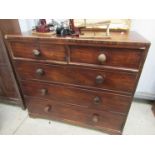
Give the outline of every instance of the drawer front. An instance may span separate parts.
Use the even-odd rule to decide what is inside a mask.
[[[120,91],[123,93],[131,93],[134,89],[137,74],[134,73],[130,74],[125,72],[112,71],[108,70],[99,70],[83,68],[75,67],[64,65],[58,66],[60,65],[45,65],[38,63],[29,63],[20,61],[16,61],[15,64],[19,75],[21,79],[25,80],[27,79],[29,80],[36,79],[51,82],[64,83],[78,85],[91,88],[100,89],[106,89],[111,90]]]
[[[44,118],[61,120],[62,121],[73,123],[79,125],[87,125],[93,128],[95,128],[101,130],[110,130],[116,133],[120,133],[124,124],[125,118],[123,115],[115,114],[108,112],[104,111],[100,112],[96,110],[92,110],[78,107],[79,106],[72,106],[66,105],[56,104],[55,105],[53,101],[40,100],[32,98],[26,98],[26,103],[30,114],[36,114],[36,115]]]
[[[23,91],[26,96],[36,97],[44,99],[52,100],[56,103],[58,103],[76,105],[86,108],[101,110],[105,110],[115,112],[126,114],[128,113],[129,108],[131,100],[131,97],[109,93],[105,91],[104,92],[94,91],[73,87],[61,86],[63,85],[47,84],[42,82],[38,82],[22,81],[22,85]]]
[[[140,66],[140,64],[142,56],[142,50],[138,49],[130,49],[112,48],[102,48],[94,47],[76,46],[71,46],[70,49],[71,52],[70,57],[70,61],[74,63],[80,63],[93,64],[103,66],[107,66],[120,67],[138,69]]]
[[[40,42],[39,47],[36,42],[30,43],[26,43],[28,42],[23,43],[19,42],[12,42],[11,45],[14,57],[21,58],[26,58],[38,60],[42,60],[55,61],[66,61],[66,50],[65,46],[61,45],[49,44],[41,44]]]

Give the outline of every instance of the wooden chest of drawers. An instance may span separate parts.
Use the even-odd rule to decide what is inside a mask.
[[[8,51],[5,42],[4,35],[7,34],[21,34],[18,20],[16,19],[0,19],[0,102],[3,103],[17,105],[24,109],[25,109],[22,96],[19,90],[18,83],[15,76],[14,71],[10,62],[10,58],[8,56]]]
[[[96,129],[113,134],[121,134],[128,114],[133,97],[142,69],[150,44],[150,43],[134,32],[124,33],[126,34],[113,33],[111,39],[98,39],[70,38],[48,37],[11,35],[6,36],[10,53],[20,85],[30,116],[58,120]]]

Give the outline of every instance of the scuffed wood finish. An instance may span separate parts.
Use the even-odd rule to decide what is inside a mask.
[[[16,35],[14,34],[21,35],[20,25],[19,24],[18,19],[0,19],[0,29],[3,35],[4,34],[11,34],[11,35],[13,34]]]
[[[0,19],[0,102],[14,104],[22,107],[23,108],[24,108],[22,95],[21,95],[18,83],[13,70],[11,61],[10,60],[10,56],[9,58],[7,47],[6,48],[4,37],[3,39],[5,33],[9,34],[20,33],[19,25],[18,24],[18,20],[4,20]]]
[[[124,125],[125,116],[118,114],[117,115],[115,114],[104,111],[100,111],[96,110],[82,108],[77,106],[71,106],[66,104],[66,105],[55,104],[53,100],[49,101],[27,98],[26,97],[26,101],[30,116],[34,114],[34,117],[36,114],[39,118],[39,116],[43,116],[43,118],[60,120],[63,121],[67,122],[71,122],[78,125],[78,124],[91,127],[102,131],[109,131],[109,133],[120,134],[122,129],[123,123]],[[93,120],[94,116],[97,116],[98,121]]]
[[[53,36],[49,37],[45,37],[29,35],[24,36],[22,35],[7,35],[8,45],[13,62],[28,109],[30,117],[39,117],[49,119],[54,119],[100,130],[112,134],[122,134],[123,129],[138,82],[150,44],[149,42],[134,32],[130,32],[128,33],[112,33],[111,39],[99,39],[63,37],[59,37]],[[41,56],[36,58],[32,54],[32,50],[35,48],[41,51]]]
[[[41,54],[43,54],[43,58],[44,56],[46,60],[50,60],[61,61],[67,61],[67,54],[66,47],[64,45],[60,45],[52,44],[54,45],[50,44],[39,44],[40,48]]]
[[[23,42],[25,43],[17,42],[12,42],[11,45],[13,52],[14,50],[13,55],[14,57],[29,58],[36,58],[33,53],[34,48],[35,49],[38,49],[38,47],[36,43],[35,42],[31,42],[32,41],[28,42]]]
[[[16,68],[21,79],[26,80],[30,80],[32,79],[37,80],[41,80],[50,82],[65,83],[82,86],[91,87],[98,89],[104,89],[118,91],[128,94],[128,93],[132,93],[136,80],[137,74],[133,73],[120,72],[112,70],[99,70],[84,68],[62,65],[61,66],[57,65],[47,65],[36,63],[29,63],[21,61],[17,61],[15,62]],[[96,81],[97,76],[102,76],[103,78],[103,82],[98,84]],[[42,69],[43,71],[43,75],[39,75],[36,73],[38,69]]]
[[[12,42],[11,45],[13,52],[14,50],[13,56],[18,58],[22,58],[33,59],[39,60],[56,61],[66,61],[66,51],[65,46],[56,45],[48,44],[39,44],[39,45],[35,42],[22,42],[24,43],[18,42]],[[38,50],[38,55],[36,55],[34,54],[34,50]]]
[[[0,65],[6,65],[6,59],[4,59],[5,57],[4,52],[2,52],[3,48],[2,49],[2,44],[0,47],[0,52],[1,50],[0,55]]]
[[[133,49],[117,48],[112,48],[100,47],[96,47],[76,46],[71,46],[70,52],[71,50],[70,58],[71,56],[70,61],[74,63],[83,63],[94,64],[102,66],[110,66],[126,68],[139,69],[143,51],[139,49],[131,50]],[[98,59],[98,58],[100,54],[105,54],[106,58],[105,62],[102,65],[100,62]]]
[[[53,36],[49,37],[33,35],[29,34],[17,35],[6,35],[6,38],[11,41],[19,41],[20,39],[21,43],[23,41],[38,41],[40,45],[40,43],[46,43],[70,45],[74,45],[95,46],[102,46],[118,48],[124,48],[139,49],[143,48],[145,49],[149,47],[150,43],[150,42],[137,33],[132,31],[129,31],[131,32],[121,34],[119,31],[119,33],[115,32],[116,33],[111,33],[112,37],[109,39],[90,39],[74,37],[61,37]]]
[[[16,92],[16,90],[13,84],[13,80],[9,73],[10,72],[8,68],[5,66],[0,66],[0,81],[1,85],[0,83],[1,87],[0,85],[1,92],[0,96],[3,96],[4,99],[4,97],[7,98],[18,98],[18,96]]]
[[[131,101],[131,97],[128,96],[111,93],[104,91],[105,92],[94,91],[85,89],[81,89],[76,87],[70,86],[65,86],[53,84],[46,84],[42,82],[34,81],[36,82],[25,81],[20,82],[22,83],[23,92],[26,96],[35,97],[43,99],[52,100],[56,103],[68,104],[73,105],[77,105],[81,107],[87,108],[101,110],[99,111],[105,110],[117,113],[121,113],[125,115],[128,111],[130,105],[129,102]],[[97,99],[97,101],[94,99],[99,98],[99,102]]]

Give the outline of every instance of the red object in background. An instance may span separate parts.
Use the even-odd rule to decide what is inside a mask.
[[[46,25],[46,19],[40,19],[40,21],[39,21],[41,25]]]
[[[36,27],[36,31],[39,32],[44,32],[42,33],[46,32],[50,32],[50,29],[48,25],[46,24],[46,20],[45,19],[41,19],[40,18],[39,23]]]
[[[69,24],[70,28],[73,32],[74,33],[71,35],[75,36],[73,35],[78,36],[79,36],[80,33],[79,28],[75,27],[74,23],[74,19],[69,19]]]
[[[85,28],[85,26],[77,27],[74,25],[74,19],[69,19],[69,23],[70,29],[75,33],[73,35],[77,36],[82,35],[84,34],[82,32],[81,34],[81,29],[84,28]]]
[[[69,23],[70,29],[74,32],[75,32],[74,19],[69,19]]]

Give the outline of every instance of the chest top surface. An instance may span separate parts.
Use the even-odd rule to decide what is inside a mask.
[[[48,36],[36,35],[32,35],[31,33],[27,33],[20,35],[6,35],[5,38],[11,41],[38,41],[42,42],[46,41],[47,42],[61,44],[76,45],[80,44],[81,45],[102,45],[111,46],[115,45],[116,47],[127,46],[125,47],[138,48],[142,48],[150,45],[150,42],[146,39],[137,33],[133,31],[129,31],[131,32],[122,32],[124,33],[118,32],[112,32],[110,38],[106,38],[102,37],[102,35],[98,33],[95,35],[100,37],[91,37],[89,34],[90,32],[85,33],[86,38],[82,36],[78,37],[69,37],[71,36],[65,37],[59,37],[55,35]]]

